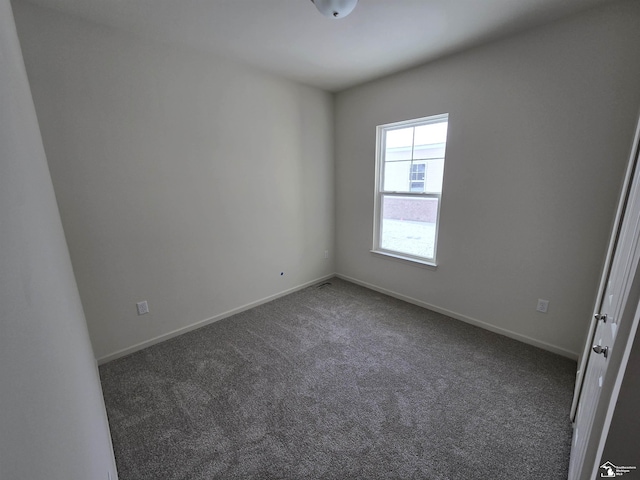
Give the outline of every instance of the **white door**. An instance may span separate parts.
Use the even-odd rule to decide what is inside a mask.
[[[581,392],[578,387],[579,395],[575,417],[569,473],[569,480],[577,480],[591,475],[594,460],[585,458],[587,447],[608,366],[608,361],[614,348],[622,317],[636,269],[640,252],[640,166],[637,166],[638,150],[639,124],[628,174],[629,186],[624,193],[619,209],[619,223],[613,234],[609,255],[609,266],[605,270],[601,290],[603,294],[594,321],[592,335],[583,355],[583,379]],[[619,348],[625,348],[623,343]]]

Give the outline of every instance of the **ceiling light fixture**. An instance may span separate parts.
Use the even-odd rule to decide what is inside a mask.
[[[350,14],[354,9],[358,1],[359,0],[310,0],[322,14],[330,18],[343,18]]]

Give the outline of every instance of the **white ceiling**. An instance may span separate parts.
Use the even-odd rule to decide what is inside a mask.
[[[332,91],[337,91],[380,76],[423,63],[466,48],[548,22],[612,0],[360,0],[353,13],[345,18],[336,20],[323,17],[309,0],[28,0],[32,3],[78,16],[88,20],[134,33],[142,37],[187,46],[232,58],[298,81]]]

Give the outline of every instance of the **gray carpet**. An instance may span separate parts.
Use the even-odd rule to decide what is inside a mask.
[[[564,358],[338,279],[332,279],[329,286],[311,287],[102,366],[100,370],[120,480],[237,479],[399,479],[462,480],[567,478],[571,431],[569,415],[576,364]]]

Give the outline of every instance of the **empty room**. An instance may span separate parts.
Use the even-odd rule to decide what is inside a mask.
[[[0,480],[413,479],[443,480],[640,478],[640,341],[635,341],[640,317],[640,168],[636,168],[640,138],[640,2],[635,0],[0,0]]]

